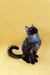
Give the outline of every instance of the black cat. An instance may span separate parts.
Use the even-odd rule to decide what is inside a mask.
[[[10,56],[14,58],[21,58],[28,63],[32,62],[31,63],[33,64],[39,60],[35,59],[38,58],[38,55],[36,55],[38,50],[41,45],[41,39],[39,37],[38,33],[38,29],[32,25],[33,26],[29,27],[25,26],[26,31],[28,36],[25,40],[22,46],[22,50],[23,54],[21,55],[17,55],[12,52],[13,48],[14,49],[18,50],[20,48],[18,47],[13,45],[9,47],[8,52],[9,56]]]

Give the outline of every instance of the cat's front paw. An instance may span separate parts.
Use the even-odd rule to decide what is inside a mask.
[[[31,61],[31,64],[35,64],[35,61]]]
[[[36,55],[36,59],[37,58],[40,56]]]
[[[36,60],[35,58],[35,62],[38,62],[37,58]]]

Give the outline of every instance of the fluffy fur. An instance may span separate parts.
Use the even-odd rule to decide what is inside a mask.
[[[23,43],[22,48],[22,50],[23,54],[21,55],[14,54],[12,51],[14,49],[18,50],[20,48],[16,46],[14,46],[14,45],[9,47],[8,52],[9,56],[13,57],[14,58],[21,58],[28,63],[32,62],[31,63],[33,64],[39,60],[35,59],[39,57],[38,56],[37,54],[39,47],[40,49],[41,43],[41,39],[39,37],[38,33],[38,29],[32,25],[30,28],[26,26],[25,25],[26,32],[28,36]]]

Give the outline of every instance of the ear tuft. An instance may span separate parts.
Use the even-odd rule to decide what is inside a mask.
[[[34,27],[32,23],[32,29]]]
[[[27,32],[29,28],[26,26],[25,27],[25,28]]]

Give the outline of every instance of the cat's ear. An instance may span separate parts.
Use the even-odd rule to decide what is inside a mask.
[[[26,25],[25,28],[27,32],[29,29]]]
[[[34,27],[32,23],[32,29]]]

